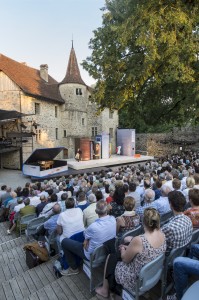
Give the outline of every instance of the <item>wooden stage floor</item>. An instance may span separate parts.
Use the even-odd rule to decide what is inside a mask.
[[[129,164],[145,162],[146,161],[152,160],[155,158],[152,156],[146,156],[142,155],[138,158],[133,157],[129,156],[116,155],[112,155],[110,158],[106,159],[100,159],[85,161],[79,161],[79,162],[74,159],[67,159],[67,163],[69,168],[76,170],[81,170],[98,168],[103,167],[109,167],[113,166]]]

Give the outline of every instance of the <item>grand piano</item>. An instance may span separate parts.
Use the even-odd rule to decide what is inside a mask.
[[[27,176],[31,176],[33,178],[39,178],[55,176],[67,171],[68,170],[67,161],[63,159],[56,159],[56,156],[61,153],[61,151],[67,148],[64,147],[57,147],[53,148],[41,148],[34,150],[30,156],[28,158],[23,165],[23,174]]]

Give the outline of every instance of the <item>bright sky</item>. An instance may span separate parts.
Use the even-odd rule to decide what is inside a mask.
[[[0,0],[0,36],[1,40],[0,47],[0,53],[13,59],[19,62],[26,62],[28,66],[39,69],[41,64],[48,64],[50,75],[59,82],[65,77],[71,46],[71,40],[73,35],[74,47],[79,65],[82,78],[88,86],[95,82],[80,65],[83,59],[90,55],[91,51],[88,48],[89,39],[93,37],[93,31],[102,25],[102,11],[99,9],[104,6],[105,0]]]

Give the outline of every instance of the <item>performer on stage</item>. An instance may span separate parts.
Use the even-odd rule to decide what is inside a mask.
[[[75,159],[79,162],[82,158],[82,152],[80,148],[79,147],[75,156]]]

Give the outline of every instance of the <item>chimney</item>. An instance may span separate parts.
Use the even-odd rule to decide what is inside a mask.
[[[40,66],[40,77],[47,82],[48,82],[48,65],[47,64],[43,64],[41,65]]]

